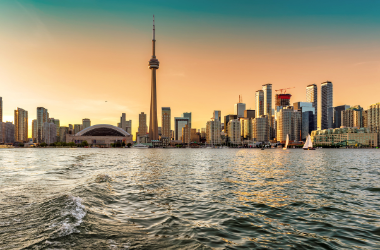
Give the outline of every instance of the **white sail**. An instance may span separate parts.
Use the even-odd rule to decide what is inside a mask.
[[[313,145],[310,135],[308,135],[309,145],[308,144],[309,148],[313,148]]]
[[[289,140],[289,135],[287,134],[285,148],[289,147],[288,146]]]
[[[309,143],[309,137],[307,137],[307,140],[306,140],[304,145],[303,148],[308,148],[309,146],[308,147]]]

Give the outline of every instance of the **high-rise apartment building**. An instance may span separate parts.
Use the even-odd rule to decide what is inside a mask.
[[[321,112],[320,127],[323,131],[323,129],[328,129],[328,109],[329,107],[333,107],[333,86],[332,82],[328,81],[321,83]]]
[[[59,135],[60,121],[59,119],[51,118],[49,118],[49,120],[50,122],[55,124],[56,126],[56,141],[59,141]]]
[[[85,129],[91,126],[91,120],[87,118],[86,118],[82,119],[83,130],[84,129]]]
[[[189,117],[176,117],[174,118],[175,132],[175,137],[174,135],[175,140],[181,140],[182,136],[182,128],[186,126],[187,125],[189,125],[190,121],[189,122]],[[188,127],[192,128],[189,126],[188,126]]]
[[[335,107],[329,107],[328,110],[327,115],[328,113],[327,121],[328,119],[327,125],[328,123],[327,127],[330,128],[336,128],[336,115],[337,113]]]
[[[62,142],[66,142],[66,136],[69,132],[69,127],[65,127],[63,126],[59,128],[59,141]]]
[[[268,84],[270,83],[263,85],[262,84],[262,88],[264,96],[264,115],[272,116],[272,84]]]
[[[257,92],[256,90],[255,96],[256,116],[259,117],[262,115],[264,115],[264,94],[263,90],[258,90]]]
[[[37,128],[37,119],[33,119],[35,120],[32,120],[32,139],[35,144],[37,141],[37,133],[38,135]]]
[[[0,97],[0,122],[3,122],[3,104],[2,97]]]
[[[334,114],[335,122],[335,128],[340,128],[342,125],[342,111],[344,111],[350,108],[350,105],[339,105],[341,106],[337,106],[333,109],[335,109],[335,116]]]
[[[248,140],[252,140],[253,135],[252,137],[253,132],[252,127],[252,120],[255,118],[242,118],[240,119],[241,127],[241,135],[243,139]]]
[[[263,116],[257,117],[251,121],[252,125],[252,140],[256,142],[267,142],[269,141],[268,126],[269,128],[268,120],[267,116],[261,115]]]
[[[42,136],[45,143],[49,145],[55,142],[56,142],[57,138],[56,133],[56,126],[54,123],[50,122],[45,122],[43,125],[43,136]]]
[[[44,135],[43,131],[44,123],[49,121],[49,115],[48,110],[43,107],[37,107],[37,143],[42,143],[44,140],[43,135]]]
[[[187,123],[183,128],[182,126],[182,135],[181,137],[182,143],[190,143],[191,135],[191,129],[188,125]]]
[[[319,128],[318,127],[318,92],[317,85],[315,84],[311,84],[306,87],[306,102],[311,102],[312,104],[312,108],[313,106],[315,110],[314,115],[314,130],[321,129]]]
[[[74,124],[74,134],[76,134],[82,130],[83,129],[83,125],[81,124]]]
[[[368,124],[368,128],[371,133],[377,133],[378,137],[378,142],[380,142],[380,101],[379,103],[373,104],[368,108],[368,112],[367,116],[368,120],[367,122]]]
[[[146,119],[146,114],[143,112],[142,111],[139,115],[139,123],[138,132],[138,136],[141,137],[146,135],[148,131]]]
[[[277,141],[282,142],[280,143],[285,143],[288,134],[289,136],[289,140],[292,136],[292,115],[294,112],[293,107],[289,106],[288,107],[281,109],[277,114]]]
[[[221,111],[219,110],[214,110],[213,115],[213,119],[215,120],[219,120],[217,121],[221,122]]]
[[[237,115],[228,115],[224,117],[224,132],[228,139],[228,124],[230,120],[232,120],[237,119]]]
[[[290,100],[292,95],[290,94],[276,94],[275,97],[275,106],[277,110],[277,107],[285,107],[290,106]]]
[[[205,129],[202,129],[201,136],[202,137],[204,136],[206,139],[206,144],[211,145],[217,145],[221,144],[221,123],[217,118],[215,121],[215,119],[211,121],[209,121],[207,122],[205,132],[203,131]]]
[[[314,130],[316,130],[316,128],[314,128],[314,124],[315,108],[313,107],[313,103],[309,102],[297,102],[293,104],[294,110],[300,111],[301,113],[302,124],[301,127],[301,140],[306,140],[309,134]]]
[[[228,134],[229,142],[232,144],[238,145],[241,144],[241,125],[239,119],[233,119],[235,120],[230,120],[228,123]]]
[[[197,134],[196,129],[191,129],[190,135],[191,133],[190,140],[192,143],[199,143],[200,141],[200,133],[198,133]]]
[[[24,142],[28,141],[28,111],[25,110],[21,108],[17,108],[18,109],[14,111],[15,134],[15,141],[20,142]]]
[[[253,118],[251,119],[255,118],[255,110],[245,110],[244,113],[244,118]]]
[[[362,120],[363,122],[363,127],[368,128],[368,110],[363,110]]]
[[[162,126],[161,133],[162,135],[160,136],[171,138],[171,132],[170,134],[171,128],[171,111],[170,107],[162,107],[162,117],[161,128]]]
[[[363,122],[362,118],[363,113],[363,109],[359,104],[341,112],[342,122],[342,126],[349,127],[355,127],[359,128],[363,127]]]
[[[192,118],[192,113],[190,112],[186,112],[182,114],[182,117],[187,118],[188,118],[189,122],[189,124],[188,124],[191,129],[192,125],[192,122],[191,124]]]
[[[10,144],[14,143],[15,139],[15,127],[13,123],[9,122],[0,122],[0,143],[3,144]]]

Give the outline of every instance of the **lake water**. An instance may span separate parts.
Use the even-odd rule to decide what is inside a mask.
[[[47,149],[0,149],[0,249],[206,249],[372,249],[380,247],[380,149],[321,149],[313,151],[271,149],[262,151],[257,149]]]

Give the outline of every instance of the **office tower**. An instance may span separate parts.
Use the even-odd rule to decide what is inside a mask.
[[[306,140],[306,139],[310,133],[314,130],[316,130],[316,128],[314,128],[314,124],[315,118],[314,120],[315,112],[315,108],[313,107],[313,103],[309,102],[297,102],[293,104],[294,110],[297,110],[301,112],[301,118],[302,122],[301,129],[301,140]]]
[[[3,144],[13,144],[15,140],[15,125],[11,122],[0,122],[0,143]]]
[[[192,123],[191,125],[192,117],[192,113],[190,112],[186,112],[182,114],[182,117],[190,119],[189,120],[189,124],[188,124],[191,129]]]
[[[228,134],[229,142],[232,144],[238,145],[241,144],[241,125],[239,120],[237,119],[233,119],[228,122]]]
[[[63,126],[59,128],[59,141],[62,142],[66,142],[66,136],[69,132],[69,127],[65,127]]]
[[[255,96],[256,112],[256,116],[259,117],[262,115],[264,115],[264,91],[262,90],[258,90],[257,92],[256,90]]]
[[[74,134],[76,134],[82,130],[83,126],[82,124],[74,124]]]
[[[243,139],[247,140],[251,140],[252,138],[252,120],[255,118],[242,118],[240,119],[241,127],[241,135]]]
[[[224,132],[228,137],[228,123],[230,120],[237,119],[237,115],[228,115],[224,117]]]
[[[83,121],[82,122],[83,128],[81,129],[85,129],[91,126],[91,123],[90,119],[86,118],[85,118],[81,120]]]
[[[191,129],[190,136],[190,142],[195,143],[199,143],[200,141],[200,135],[199,131],[197,134],[196,129]]]
[[[14,111],[15,134],[15,141],[18,142],[26,142],[28,139],[28,111],[25,110],[21,108],[17,108],[18,109]]]
[[[295,141],[301,141],[301,137],[302,121],[302,115],[301,111],[295,110],[294,110],[292,114],[291,121],[291,134],[289,139]]]
[[[188,117],[176,117],[174,118],[175,128],[175,137],[174,135],[175,140],[181,140],[182,134],[182,128],[189,124],[189,122],[190,122]]]
[[[139,115],[139,123],[138,132],[138,136],[141,137],[146,135],[148,130],[146,120],[146,114],[143,113],[145,112],[141,112]]]
[[[257,117],[251,121],[252,125],[252,140],[258,142],[267,142],[269,141],[268,126],[269,128],[268,119],[266,116],[262,115],[263,116]]]
[[[32,139],[35,144],[37,141],[37,133],[38,135],[37,130],[37,119],[33,119],[35,120],[32,120]]]
[[[130,134],[131,136],[132,134],[132,120],[127,120],[126,123],[126,127],[125,128],[126,132]]]
[[[170,107],[162,107],[162,120],[161,124],[162,128],[162,136],[165,137],[171,138],[171,132],[170,134],[171,126],[171,111]]]
[[[328,120],[327,125],[328,123],[327,127],[330,128],[336,128],[336,112],[335,107],[329,107],[328,110],[327,115],[328,113],[327,122]]]
[[[0,97],[0,122],[3,122],[3,104],[2,97]]]
[[[245,110],[244,113],[244,118],[255,118],[255,110]]]
[[[219,120],[217,121],[221,122],[221,111],[219,110],[214,110],[213,113],[213,119],[215,120]]]
[[[289,135],[289,139],[291,138],[292,130],[292,113],[294,112],[293,107],[289,106],[288,107],[281,109],[277,114],[277,141],[283,143],[285,143],[287,135]]]
[[[328,129],[328,108],[333,106],[333,86],[332,82],[328,81],[321,83],[321,121],[320,119],[321,126],[320,126],[322,130],[324,129]]]
[[[340,128],[342,125],[342,111],[344,111],[348,109],[349,107],[350,109],[350,105],[343,105],[335,107],[335,116],[334,114],[335,122],[335,128]]]
[[[234,105],[234,111],[238,118],[239,120],[239,118],[243,118],[244,116],[244,112],[246,109],[246,104],[242,102],[241,96],[239,94],[239,101],[238,103]]]
[[[368,119],[367,124],[368,122],[368,128],[371,133],[377,133],[378,137],[378,142],[380,142],[380,101],[379,103],[373,104],[368,108]]]
[[[317,85],[315,84],[311,84],[306,87],[306,102],[310,102],[314,105],[311,105],[315,108],[314,119],[314,130],[321,129],[319,128],[318,127],[318,102]]]
[[[362,118],[363,112],[363,108],[359,106],[361,105],[357,105],[352,107],[347,109],[348,110],[341,111],[342,122],[342,126],[349,127],[355,127],[359,128],[363,127],[363,122]]]
[[[56,142],[56,137],[57,139],[56,132],[56,125],[53,123],[49,122],[45,122],[43,125],[43,136],[42,134],[43,142],[44,142],[49,145],[55,142]]]
[[[264,97],[264,115],[272,116],[272,84],[268,84],[270,83],[263,85],[262,84],[262,88]]]
[[[201,136],[206,138],[206,144],[211,145],[220,145],[221,143],[221,123],[217,118],[215,121],[215,119],[211,121],[209,121],[207,122],[205,132],[202,128]]]
[[[57,137],[56,141],[59,141],[59,136],[60,120],[58,119],[52,118],[48,118],[50,119],[48,120],[56,125],[56,137]]]
[[[275,105],[276,109],[278,107],[285,107],[290,106],[290,100],[292,95],[290,94],[276,94],[275,97]]]
[[[43,138],[43,124],[49,120],[49,115],[48,110],[43,107],[37,107],[37,143],[40,143],[44,141]]]
[[[363,110],[363,114],[362,119],[363,123],[363,127],[368,128],[368,110]]]
[[[122,116],[120,118],[120,123],[118,123],[118,127],[124,129],[122,130],[126,130],[126,114],[124,113],[122,113]]]
[[[182,126],[182,135],[181,137],[182,143],[190,143],[190,139],[191,133],[190,135],[191,131],[190,128],[187,123],[183,128]]]
[[[153,18],[153,29],[152,50],[152,56],[149,62],[149,67],[151,70],[151,98],[150,113],[150,117],[149,136],[150,140],[157,140],[159,139],[158,132],[157,109],[157,105],[156,86],[156,71],[159,67],[159,62],[156,57],[155,50],[155,26],[154,15]]]

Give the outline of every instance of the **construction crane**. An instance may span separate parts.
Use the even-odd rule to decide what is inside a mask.
[[[296,87],[289,87],[291,88],[287,88],[275,90],[276,92],[279,91],[282,93],[280,94],[285,94],[288,89],[292,89]]]

